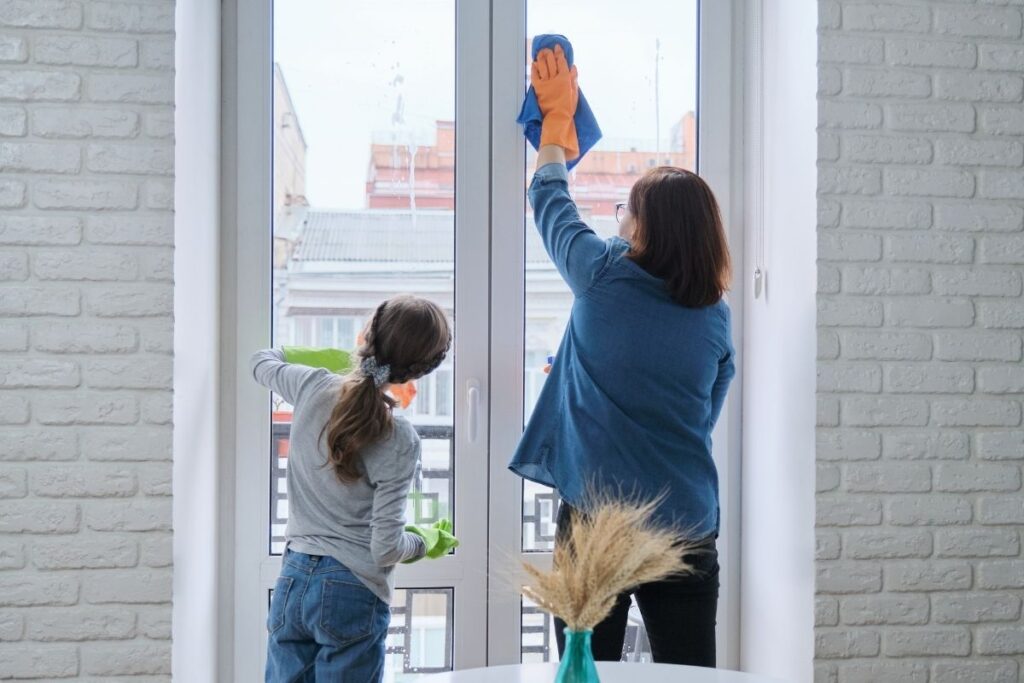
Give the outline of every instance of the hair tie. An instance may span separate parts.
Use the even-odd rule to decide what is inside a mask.
[[[382,364],[378,362],[374,356],[368,356],[361,361],[360,368],[362,372],[373,379],[375,387],[379,388],[388,382],[391,372],[390,364]]]

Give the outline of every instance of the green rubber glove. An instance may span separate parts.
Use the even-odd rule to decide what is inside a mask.
[[[420,536],[424,541],[427,550],[425,557],[432,559],[436,559],[448,554],[451,550],[459,545],[459,541],[451,532],[453,528],[452,522],[445,517],[430,526],[409,525],[405,527],[406,531]],[[416,562],[412,560],[405,563]]]
[[[296,346],[283,346],[282,350],[286,361],[290,363],[299,364],[317,368],[324,368],[333,373],[342,374],[348,372],[351,368],[351,360],[349,352],[333,348],[320,348]]]

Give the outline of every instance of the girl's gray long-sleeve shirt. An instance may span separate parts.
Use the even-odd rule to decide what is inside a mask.
[[[395,564],[425,555],[425,544],[419,536],[404,531],[406,499],[420,459],[420,440],[413,426],[403,417],[395,416],[392,436],[367,448],[362,457],[365,475],[356,482],[340,482],[329,463],[322,432],[338,399],[345,378],[323,369],[288,363],[280,350],[269,349],[255,353],[251,360],[252,373],[257,382],[275,392],[294,407],[290,438],[287,473],[289,512],[286,533],[287,544],[291,550],[313,555],[331,556],[346,566],[371,590],[384,601],[390,603],[393,586],[392,570]]]

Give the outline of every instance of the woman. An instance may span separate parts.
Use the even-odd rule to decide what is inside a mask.
[[[575,155],[572,121],[577,95],[575,74],[558,50],[539,52],[531,77],[544,118],[536,172],[528,195],[548,254],[575,295],[571,316],[553,367],[510,467],[521,476],[557,488],[564,502],[557,518],[560,538],[591,488],[648,499],[662,496],[657,521],[677,528],[700,547],[687,558],[698,570],[693,574],[638,587],[634,592],[645,623],[655,662],[715,666],[715,618],[718,594],[718,566],[715,542],[719,528],[717,472],[711,455],[711,434],[734,372],[729,309],[723,298],[730,276],[729,252],[717,204],[708,186],[696,174],[670,166],[652,169],[632,186],[619,237],[603,240],[582,222],[567,187],[566,154]],[[620,660],[631,596],[622,595],[609,618],[595,629],[592,642],[597,660]],[[562,623],[557,623],[559,650],[563,650]]]

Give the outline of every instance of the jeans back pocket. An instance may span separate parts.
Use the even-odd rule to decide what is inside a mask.
[[[320,623],[322,629],[340,644],[348,643],[365,638],[373,634],[377,620],[377,614],[383,603],[376,595],[356,579],[343,580],[335,579],[324,579],[322,593]]]
[[[271,598],[271,602],[267,620],[267,627],[269,634],[273,633],[284,625],[288,596],[293,583],[293,577],[278,576]]]

